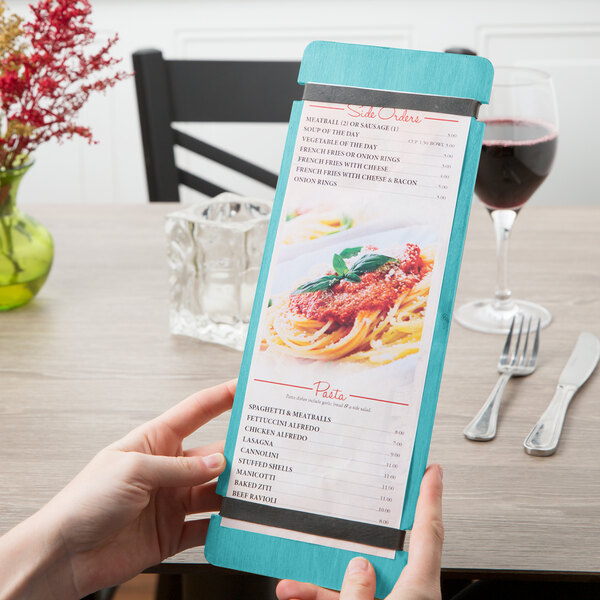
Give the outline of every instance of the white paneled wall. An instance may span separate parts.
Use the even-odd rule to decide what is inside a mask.
[[[508,0],[492,2],[488,0],[410,0],[317,0],[234,0],[93,0],[95,25],[104,36],[118,31],[121,39],[115,52],[124,57],[125,68],[131,70],[131,53],[136,49],[152,47],[161,49],[167,58],[300,59],[304,46],[313,38],[439,51],[451,46],[468,46],[496,63],[534,66],[548,71],[554,75],[560,110],[560,143],[554,170],[531,202],[551,204],[600,204],[596,188],[600,120],[594,114],[600,90],[600,2],[596,0]],[[89,102],[80,119],[91,126],[99,144],[92,146],[76,141],[39,149],[35,166],[23,182],[22,195],[24,202],[67,203],[144,203],[147,199],[134,84],[131,79]],[[282,126],[207,126],[189,125],[190,130],[223,147],[236,150],[271,169],[278,170],[286,128]],[[259,184],[247,186],[224,171],[216,177],[226,177],[239,192],[265,196],[271,192]],[[200,159],[181,153],[178,159],[193,171],[208,168]],[[11,7],[23,14],[27,11],[26,1],[10,1]]]

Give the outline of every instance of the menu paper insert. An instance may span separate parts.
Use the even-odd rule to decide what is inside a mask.
[[[471,118],[431,112],[304,101],[303,109],[264,294],[226,497],[279,508],[399,529],[406,487],[469,127]],[[393,558],[395,551],[223,517],[221,525]]]

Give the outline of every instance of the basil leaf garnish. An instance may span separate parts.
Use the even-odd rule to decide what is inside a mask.
[[[375,271],[376,269],[390,261],[397,262],[398,259],[384,255],[378,254],[366,254],[359,258],[352,268],[352,272],[360,275],[369,272]]]
[[[328,289],[334,285],[339,281],[339,277],[332,275],[327,275],[301,285],[295,290],[292,293],[292,295],[319,291]]]
[[[342,256],[338,254],[334,254],[333,259],[333,267],[336,273],[341,276],[348,272],[348,268]]]
[[[340,256],[343,258],[349,258],[355,256],[361,252],[362,248],[363,247],[350,247],[352,248],[347,248],[340,252]]]
[[[339,254],[334,254],[333,259],[333,267],[336,273],[335,275],[327,275],[300,285],[291,295],[321,291],[331,288],[343,279],[357,283],[361,281],[360,275],[366,273],[371,272],[390,261],[398,263],[398,259],[384,255],[371,253],[361,256],[356,262],[350,270],[344,261],[344,257],[354,256],[360,252],[362,247],[346,248]]]

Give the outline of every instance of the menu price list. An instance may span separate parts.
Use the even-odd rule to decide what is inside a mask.
[[[297,148],[292,167],[292,178],[295,183],[321,186],[371,190],[373,184],[388,192],[401,194],[409,197],[445,200],[450,197],[450,189],[457,160],[462,163],[463,153],[457,147],[460,130],[464,129],[464,118],[448,118],[407,110],[332,105],[308,105],[302,120]]]
[[[400,465],[403,461],[404,439],[405,432],[399,425],[391,430],[376,422],[367,426],[356,414],[368,415],[372,410],[365,404],[332,400],[324,401],[335,409],[334,415],[302,409],[297,410],[260,403],[248,403],[244,423],[239,433],[228,496],[253,502],[341,518],[388,526],[398,526],[400,513],[394,500]],[[286,400],[295,399],[294,394],[287,394]]]

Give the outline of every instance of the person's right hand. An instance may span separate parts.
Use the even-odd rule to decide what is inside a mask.
[[[442,468],[434,463],[426,470],[421,486],[414,524],[411,535],[408,562],[392,591],[387,597],[388,600],[441,600],[440,582],[441,560],[444,533],[442,521]],[[277,596],[279,600],[373,600],[375,591],[376,581],[374,569],[366,559],[359,557],[350,561],[343,582],[341,593],[306,583],[301,583],[290,580],[282,580],[277,587]]]

